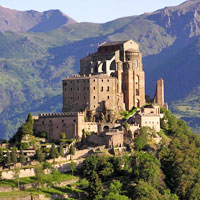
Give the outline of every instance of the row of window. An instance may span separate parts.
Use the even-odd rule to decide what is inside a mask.
[[[83,83],[88,82],[89,82],[89,78],[88,80],[84,80],[81,82],[85,82]],[[80,80],[76,80],[76,81],[78,84]],[[103,82],[104,82],[104,79],[100,80]],[[94,82],[96,82],[95,78],[93,81]],[[109,79],[105,79],[107,80],[108,83],[109,81]],[[73,81],[70,81],[71,85]],[[67,85],[67,82],[65,82],[65,85]]]
[[[109,95],[108,97],[107,95],[107,99],[110,99]],[[92,97],[95,99],[96,99],[96,96]]]
[[[153,122],[149,121],[149,124],[154,124],[154,121]],[[146,122],[145,120],[145,124],[148,124],[147,120]],[[158,125],[160,123],[158,122],[157,122]],[[156,121],[155,123],[156,125]]]
[[[44,123],[46,122],[42,121],[42,125],[46,124]],[[52,123],[52,120],[49,120],[50,123]],[[62,124],[63,123],[66,121],[62,120]],[[76,120],[72,120],[75,122],[76,122]]]
[[[107,90],[108,91],[110,91],[110,87],[108,85]],[[101,87],[101,91],[104,91],[103,86]],[[83,87],[83,91],[87,90],[86,89],[85,87]],[[93,90],[96,90],[96,87],[93,87]],[[70,88],[71,91],[73,91],[73,88]],[[89,89],[89,87],[87,87],[87,89],[88,91]],[[67,89],[68,88],[63,89],[66,91]],[[77,88],[77,91],[79,91],[79,88]]]

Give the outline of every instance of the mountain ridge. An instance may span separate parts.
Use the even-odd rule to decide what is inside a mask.
[[[95,51],[100,43],[107,41],[132,39],[139,43],[143,56],[144,70],[146,74],[146,93],[153,97],[155,89],[156,80],[161,77],[165,77],[165,84],[166,98],[169,102],[171,109],[181,117],[193,116],[196,117],[198,123],[199,115],[194,110],[190,109],[195,102],[195,108],[200,105],[190,93],[198,88],[200,84],[197,74],[199,69],[198,64],[198,53],[199,46],[194,45],[200,42],[198,40],[200,34],[199,30],[200,26],[199,20],[200,6],[196,6],[194,1],[187,1],[179,6],[173,7],[173,12],[168,8],[161,9],[152,13],[144,14],[140,16],[135,16],[125,17],[101,24],[85,22],[86,23],[75,23],[64,25],[57,29],[43,33],[33,32],[20,33],[18,32],[4,32],[0,34],[0,114],[1,123],[0,128],[3,137],[9,138],[20,124],[29,112],[36,114],[40,112],[52,112],[61,110],[61,106],[56,99],[60,98],[61,92],[61,81],[64,76],[73,74],[79,72],[79,60],[83,57]],[[50,105],[49,110],[42,105],[45,100]],[[190,115],[184,110],[180,110],[185,106],[189,107]],[[190,51],[190,48],[196,49],[196,51]],[[199,5],[200,0],[195,2]],[[190,80],[189,76],[192,77],[192,83]],[[190,67],[193,70],[188,72]],[[180,11],[180,9],[185,10],[185,12]],[[189,67],[185,65],[189,62]],[[170,77],[173,78],[170,82]],[[188,99],[191,95],[193,97]]]
[[[17,32],[45,32],[57,29],[64,25],[75,23],[77,23],[77,22],[68,16],[63,13],[59,10],[52,10],[41,12],[36,11],[32,10],[26,11],[19,11],[12,9],[7,8],[0,6],[0,32],[12,31]]]

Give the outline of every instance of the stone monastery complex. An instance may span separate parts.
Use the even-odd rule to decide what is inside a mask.
[[[62,81],[63,89],[63,108],[61,113],[45,114],[41,114],[35,118],[34,125],[34,133],[46,132],[48,141],[52,141],[60,139],[60,133],[65,132],[67,138],[82,138],[85,132],[94,134],[96,139],[92,141],[98,144],[104,144],[108,146],[122,146],[125,132],[122,123],[128,123],[132,136],[143,126],[148,126],[156,131],[160,131],[160,119],[162,115],[160,113],[160,108],[167,107],[164,101],[164,83],[162,79],[157,81],[156,92],[154,98],[150,99],[148,95],[145,95],[145,74],[143,70],[142,59],[142,55],[139,50],[139,45],[131,39],[127,41],[106,42],[98,46],[98,51],[80,60],[80,73],[71,77],[67,77]],[[122,110],[133,111],[128,119],[121,119],[117,118]]]

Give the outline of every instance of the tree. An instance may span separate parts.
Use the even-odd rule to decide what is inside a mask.
[[[133,156],[131,166],[132,164],[132,173],[134,178],[136,178],[136,180],[140,180],[141,179],[152,184],[157,185],[158,183],[158,178],[160,174],[160,163],[156,158],[152,157],[149,153],[141,151],[139,152],[135,152],[135,155]]]
[[[143,181],[139,181],[135,188],[134,189],[134,194],[133,199],[138,200],[149,200],[147,199],[155,200],[162,199],[162,196],[157,189],[152,186],[148,183]]]
[[[72,161],[71,160],[70,166],[71,172],[72,170],[72,175],[74,175],[74,172],[76,168],[76,163]]]
[[[21,165],[21,166],[25,165],[26,161],[26,157],[25,156],[22,148],[20,148],[20,154],[19,158]]]
[[[10,168],[11,162],[11,158],[9,150],[7,150],[6,158],[6,162],[5,162],[8,167]]]
[[[20,169],[19,168],[15,168],[14,173],[14,179],[17,181],[18,189],[20,189],[19,177],[20,173]]]
[[[52,144],[50,153],[50,157],[53,159],[53,163],[55,163],[55,158],[58,158],[59,155],[57,150],[55,146],[55,144]]]
[[[16,147],[13,147],[11,151],[11,161],[16,167],[17,160],[17,156]]]
[[[4,159],[3,152],[3,151],[0,147],[0,165],[2,165]]]
[[[64,132],[62,132],[60,136],[60,138],[64,140],[65,138],[66,140],[66,133]]]
[[[45,176],[43,175],[45,175],[43,170],[41,166],[39,165],[37,166],[35,166],[35,175],[38,185],[38,189],[41,185],[42,187],[45,181]]]
[[[110,184],[110,189],[109,187],[110,192],[116,194],[120,194],[121,193],[122,183],[119,182],[121,181],[115,181]]]
[[[96,172],[94,172],[91,177],[90,183],[88,189],[88,191],[90,199],[100,199],[102,196],[102,184],[101,180]]]
[[[62,157],[64,157],[64,151],[62,143],[59,147],[59,155]]]
[[[75,155],[75,149],[74,145],[71,145],[70,148],[70,153],[71,155]]]
[[[37,149],[39,150],[36,150],[36,155],[35,156],[37,161],[42,162],[43,162],[45,158],[45,154],[43,153],[41,149]]]
[[[61,175],[59,171],[57,170],[53,170],[52,173],[53,179],[53,183],[60,184],[61,182]]]
[[[130,200],[127,196],[118,194],[110,193],[109,194],[105,196],[105,200]]]

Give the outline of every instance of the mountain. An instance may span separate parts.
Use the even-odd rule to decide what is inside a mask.
[[[154,12],[136,16],[125,17],[101,24],[85,22],[86,23],[73,23],[64,25],[57,29],[43,33],[36,30],[40,29],[39,23],[22,31],[12,30],[0,33],[0,136],[6,138],[10,137],[26,116],[29,111],[37,115],[40,112],[51,112],[60,111],[62,102],[61,93],[61,80],[66,75],[79,72],[79,59],[97,50],[98,44],[105,41],[133,39],[140,44],[140,48],[143,56],[144,69],[146,73],[146,92],[152,96],[154,95],[156,80],[161,77],[165,79],[165,93],[166,99],[174,113],[183,118],[195,128],[200,127],[200,120],[199,109],[200,105],[199,94],[200,79],[199,78],[200,42],[199,38],[200,32],[200,0],[190,0],[178,6],[165,8]]]
[[[46,32],[57,29],[64,25],[75,23],[77,22],[58,10],[51,10],[44,12],[38,12],[33,10],[27,11],[18,11],[0,6],[0,32],[10,31],[17,32]]]

